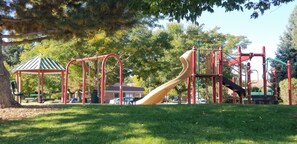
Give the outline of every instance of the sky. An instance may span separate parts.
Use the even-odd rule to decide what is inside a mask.
[[[207,30],[211,29],[215,27],[220,27],[219,32],[227,34],[227,33],[238,36],[240,35],[245,36],[252,42],[245,51],[244,49],[242,53],[251,53],[249,52],[258,53],[262,53],[262,47],[265,46],[266,50],[266,57],[275,58],[275,52],[279,43],[280,36],[282,36],[288,24],[289,18],[295,6],[297,6],[297,1],[296,1],[276,7],[272,7],[262,15],[261,15],[256,19],[251,19],[250,16],[253,11],[244,10],[244,12],[236,11],[226,13],[223,8],[215,8],[214,13],[204,12],[198,20],[199,24],[205,24],[204,29]],[[254,57],[251,61],[251,68],[259,71],[260,79],[262,75],[262,59],[259,57]],[[252,79],[257,79],[257,75],[256,73],[252,75]],[[185,25],[188,24],[184,21]]]

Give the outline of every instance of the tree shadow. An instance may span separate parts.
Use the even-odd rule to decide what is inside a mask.
[[[189,105],[128,106],[73,105],[74,106],[62,106],[60,111],[31,118],[20,120],[6,122],[0,126],[0,143],[127,143],[131,140],[139,143],[141,139],[160,139],[160,143],[189,143],[212,142],[233,143],[245,141],[246,142],[265,143],[269,142],[284,143],[293,143],[297,133],[296,122],[296,118],[292,114],[297,112],[297,108],[282,106],[243,106],[221,105]],[[12,133],[11,135],[6,133]]]

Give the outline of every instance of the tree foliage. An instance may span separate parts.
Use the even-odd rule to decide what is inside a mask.
[[[9,46],[5,47],[4,49],[2,49],[4,57],[6,63],[11,67],[14,65],[18,64],[21,61],[19,60],[20,54],[23,50],[23,48],[19,46]]]
[[[293,77],[297,77],[297,45],[294,44],[294,41],[297,37],[297,33],[294,32],[297,31],[297,7],[295,7],[291,15],[290,16],[288,25],[286,30],[280,38],[280,42],[277,48],[275,55],[276,55],[275,58],[282,61],[286,63],[289,59],[291,62],[291,69],[292,71],[291,76]],[[279,82],[287,78],[287,66],[278,62],[274,61],[271,62],[271,67],[275,67],[276,68],[277,76],[277,81]]]
[[[11,1],[5,0],[0,2],[1,12],[1,31],[5,30],[9,31],[10,35],[3,35],[0,37],[13,38],[25,38],[24,41],[28,41],[42,40],[46,37],[56,38],[75,35],[84,36],[100,29],[108,32],[112,32],[123,27],[130,27],[139,22],[149,22],[152,15],[158,18],[166,16],[170,19],[179,21],[183,19],[194,22],[196,22],[197,18],[205,11],[213,12],[215,7],[221,7],[225,8],[226,12],[236,10],[244,11],[242,9],[255,10],[251,15],[251,17],[257,18],[260,12],[262,14],[272,6],[276,6],[293,1],[294,0],[268,0],[256,2],[245,0],[222,1],[212,0],[194,1],[196,0],[175,0],[171,1],[165,0],[126,0],[122,1],[114,0],[101,1],[87,0],[83,1],[79,0],[63,0],[51,1],[29,0],[17,0]],[[16,43],[23,42],[23,41],[19,41]]]
[[[286,79],[282,80],[279,84],[280,88],[280,97],[282,101],[284,104],[288,104],[289,103],[288,84],[288,79]],[[292,104],[295,105],[297,104],[297,89],[296,91],[297,85],[297,80],[296,78],[292,78],[291,80],[292,88]]]

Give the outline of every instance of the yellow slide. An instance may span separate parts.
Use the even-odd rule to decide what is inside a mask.
[[[164,84],[158,87],[152,91],[147,95],[143,98],[137,101],[136,102],[137,105],[154,104],[156,104],[162,101],[162,99],[166,96],[168,92],[178,84],[186,79],[191,76],[191,64],[192,50],[190,50],[186,52],[180,57],[180,60],[183,66],[183,68],[179,75],[175,78]]]

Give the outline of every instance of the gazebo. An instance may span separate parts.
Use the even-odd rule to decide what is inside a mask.
[[[12,69],[12,72],[16,74],[16,78],[17,88],[20,93],[22,90],[22,82],[21,78],[22,74],[37,74],[38,76],[38,90],[37,88],[38,93],[37,98],[38,96],[38,102],[41,103],[42,101],[42,95],[44,92],[44,75],[47,74],[60,74],[61,76],[61,96],[62,96],[64,88],[63,87],[64,79],[64,75],[65,69],[63,66],[51,59],[46,57],[42,57],[42,55],[40,54],[36,56],[35,56],[24,62]],[[17,101],[20,101],[20,99],[17,99]]]

